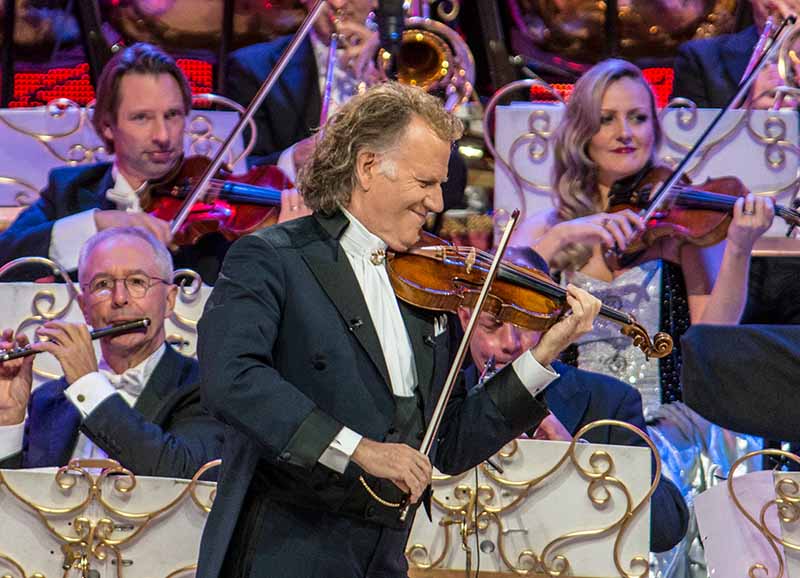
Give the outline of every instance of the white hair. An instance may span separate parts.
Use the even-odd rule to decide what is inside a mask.
[[[172,256],[165,246],[148,230],[138,227],[118,227],[103,230],[89,238],[81,249],[78,264],[78,271],[79,281],[82,282],[84,266],[89,256],[97,246],[110,239],[114,239],[124,236],[135,237],[143,240],[150,245],[155,256],[154,261],[162,278],[171,282],[174,268]]]

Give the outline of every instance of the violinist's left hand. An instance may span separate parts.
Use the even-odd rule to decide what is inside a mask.
[[[590,331],[602,305],[601,301],[586,291],[570,284],[566,287],[567,293],[566,298],[570,311],[544,333],[532,352],[536,360],[543,366],[548,365],[557,358],[560,353],[581,336]]]
[[[294,188],[289,189],[285,189],[281,191],[281,207],[277,222],[280,223],[312,214],[312,210],[307,207],[300,192]]]
[[[728,230],[727,240],[729,245],[738,250],[749,255],[756,241],[771,225],[774,214],[774,201],[770,198],[749,193],[746,197],[740,197],[734,205],[733,218]]]

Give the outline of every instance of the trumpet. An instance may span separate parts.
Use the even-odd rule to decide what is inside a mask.
[[[104,337],[111,337],[129,333],[144,329],[150,326],[151,322],[150,318],[142,318],[95,330],[90,332],[90,339],[95,340]],[[32,349],[31,345],[24,347],[5,350],[0,350],[0,364],[11,360],[33,355],[40,352]]]

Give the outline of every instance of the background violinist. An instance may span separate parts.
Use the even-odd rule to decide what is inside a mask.
[[[735,93],[753,53],[767,18],[772,17],[776,27],[785,16],[800,14],[800,0],[751,0],[753,25],[738,32],[688,42],[680,47],[674,63],[675,73],[672,96],[689,98],[699,107],[722,108]],[[796,299],[796,280],[800,274],[800,257],[781,256],[777,257],[755,257],[752,262],[747,305],[743,317],[743,323],[773,324],[800,324],[800,300]],[[777,72],[777,63],[767,63],[754,82],[745,106],[764,109],[771,108],[775,100],[775,89],[784,83]],[[787,98],[782,104],[796,108],[798,102]]]
[[[161,178],[182,161],[185,124],[191,105],[191,91],[185,76],[172,58],[152,45],[140,43],[118,52],[109,62],[99,78],[93,124],[109,151],[115,153],[115,162],[53,169],[38,201],[21,213],[12,225],[0,235],[0,264],[25,256],[52,257],[71,272],[76,271],[80,246],[95,233],[109,228],[131,226],[145,228],[166,245],[170,245],[169,223],[143,212],[140,201],[141,188],[146,182]],[[218,235],[209,235],[193,246],[183,248],[175,254],[176,267],[190,267],[200,273],[206,283],[213,283],[229,243]],[[291,218],[305,213],[301,198],[294,192],[285,191],[281,219]],[[21,271],[16,277],[27,280],[35,276],[33,271]]]
[[[298,182],[315,214],[245,236],[232,246],[199,325],[198,353],[202,370],[204,399],[213,414],[228,425],[217,497],[204,531],[197,576],[257,576],[406,578],[404,549],[413,514],[401,523],[398,510],[374,500],[359,482],[359,475],[368,473],[371,486],[384,500],[398,501],[404,492],[416,503],[431,478],[431,462],[417,450],[452,359],[446,316],[404,305],[394,296],[381,250],[404,251],[416,243],[428,212],[442,210],[441,183],[446,180],[450,144],[461,135],[461,122],[421,89],[389,82],[347,101],[325,127],[324,134]],[[434,451],[434,462],[444,472],[461,472],[491,455],[507,441],[538,424],[546,412],[540,393],[556,376],[547,366],[565,346],[590,329],[601,303],[584,291],[570,287],[568,300],[573,312],[548,330],[538,344],[490,381],[478,395],[467,397],[462,382],[452,397]]]
[[[660,329],[671,334],[676,344],[690,323],[737,324],[745,304],[750,253],[755,240],[771,225],[773,209],[772,200],[750,194],[736,201],[726,242],[704,249],[672,239],[650,249],[652,259],[636,267],[611,271],[603,256],[609,247],[623,250],[644,225],[633,211],[609,212],[609,192],[632,187],[651,165],[661,137],[653,95],[637,67],[623,60],[607,60],[591,68],[576,84],[563,119],[554,138],[555,162],[553,181],[556,208],[530,217],[520,225],[513,243],[533,246],[567,281],[590,290],[604,301],[634,314],[649,331]],[[650,432],[664,460],[665,472],[689,499],[704,481],[699,475],[701,456],[706,456],[725,471],[737,449],[732,436],[711,425],[681,403],[679,347],[657,364],[647,360],[613,329],[598,322],[598,329],[569,352],[566,359],[583,369],[610,374],[637,388],[642,395],[645,417],[651,425]],[[665,559],[662,570],[666,576],[690,576],[689,542],[685,540],[672,559]]]

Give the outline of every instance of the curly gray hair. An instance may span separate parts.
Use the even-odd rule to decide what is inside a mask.
[[[440,139],[451,143],[461,137],[463,126],[461,121],[445,109],[437,98],[428,94],[420,88],[405,85],[395,82],[387,82],[376,86],[348,101],[329,119],[310,159],[300,171],[298,177],[298,189],[302,192],[306,205],[313,210],[331,215],[339,206],[348,206],[352,192],[357,186],[356,161],[359,153],[364,150],[383,154],[398,144],[413,117],[420,117]]]

